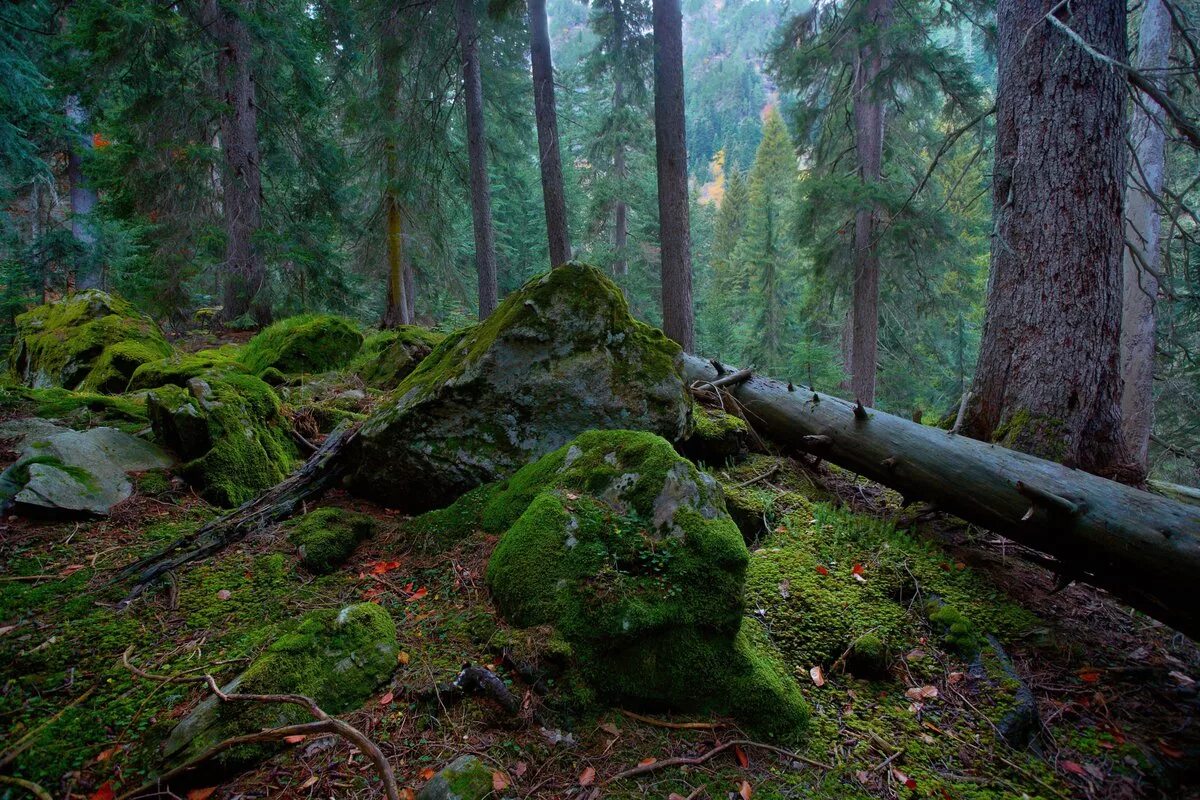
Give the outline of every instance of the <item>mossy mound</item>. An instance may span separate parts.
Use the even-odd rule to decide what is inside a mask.
[[[303,567],[316,574],[328,574],[346,561],[360,542],[372,536],[376,527],[374,519],[367,515],[350,512],[334,507],[325,507],[311,512],[303,516],[292,527],[289,539],[297,546]]]
[[[309,314],[281,320],[264,329],[250,340],[237,358],[251,373],[259,376],[271,367],[284,374],[319,373],[343,367],[357,354],[363,343],[363,336],[351,321],[331,315]]]
[[[128,384],[128,391],[132,392],[156,388],[168,385],[184,387],[190,379],[215,371],[231,372],[244,374],[248,371],[230,355],[216,350],[208,350],[193,354],[179,354],[145,363],[140,366],[133,372]]]
[[[738,530],[725,512],[718,484],[677,454],[669,442],[647,432],[597,431],[582,434],[567,445],[518,471],[511,479],[464,499],[486,530],[502,533],[486,569],[486,578],[500,612],[518,627],[552,625],[575,652],[575,662],[589,686],[605,699],[651,707],[733,714],[764,734],[791,736],[801,728],[808,712],[797,688],[753,629],[757,622],[743,622],[742,588],[748,555]]]
[[[534,279],[506,299],[483,323],[448,336],[395,390],[392,401],[365,422],[355,443],[358,468],[348,477],[353,490],[384,503],[419,511],[447,504],[474,487],[508,475],[531,460],[562,446],[580,433],[595,429],[631,429],[652,431],[674,441],[684,433],[691,408],[679,369],[680,348],[655,329],[633,319],[619,289],[595,267],[570,263]]]
[[[772,530],[790,515],[806,512],[814,501],[823,501],[831,499],[829,492],[819,485],[811,474],[790,458],[754,453],[737,465],[716,471],[725,496],[727,509],[748,542],[756,542]]]
[[[0,408],[19,413],[66,422],[72,427],[82,428],[102,424],[107,424],[130,433],[144,429],[148,424],[145,403],[142,398],[98,394],[90,392],[72,391],[60,388],[32,389],[22,386],[0,388]]]
[[[395,329],[377,332],[367,336],[361,349],[348,368],[360,376],[368,386],[381,389],[393,389],[405,378],[446,338],[445,334],[415,326],[400,326]]]
[[[239,676],[223,687],[223,691],[253,694],[299,694],[313,698],[326,713],[339,714],[357,708],[390,676],[396,665],[398,649],[395,623],[384,609],[373,603],[363,603],[339,609],[324,609],[305,614],[293,632],[279,637]],[[213,696],[203,702],[173,729],[163,748],[168,761],[184,760],[227,738],[263,729],[311,721],[311,715],[305,709],[289,704],[221,703]],[[246,765],[270,753],[270,746],[250,745],[229,750],[217,757],[227,767]]]
[[[277,397],[270,387],[254,376],[234,373],[211,372],[188,380],[185,388],[170,384],[151,390],[147,397],[147,407],[151,424],[158,439],[177,453],[184,462],[177,471],[210,502],[225,507],[236,506],[276,484],[289,474],[295,463],[296,451]]]
[[[748,454],[751,435],[749,426],[743,419],[718,409],[713,409],[698,404],[693,407],[693,426],[687,437],[678,443],[679,451],[692,461],[718,467],[740,461]]]
[[[141,364],[168,356],[173,351],[153,320],[138,312],[129,302],[97,290],[89,290],[35,308],[15,318],[17,331],[10,357],[10,369],[24,384],[36,388],[58,387],[110,394],[124,392],[132,374]]]

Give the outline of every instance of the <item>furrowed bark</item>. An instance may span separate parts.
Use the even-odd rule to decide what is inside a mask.
[[[1200,637],[1200,604],[1195,603],[1195,586],[1200,577],[1200,509],[1036,457],[913,422],[799,387],[761,377],[724,386],[742,406],[759,435],[811,453],[901,492],[908,499],[932,502],[943,510],[1056,557],[1067,576],[1104,588],[1128,604],[1194,638]],[[684,376],[689,383],[711,383],[720,377],[711,363],[693,356],[684,356]]]
[[[554,82],[545,0],[529,0],[528,6],[531,41],[531,64],[542,183],[551,267],[556,267],[570,260],[571,252],[568,229],[556,112]]]

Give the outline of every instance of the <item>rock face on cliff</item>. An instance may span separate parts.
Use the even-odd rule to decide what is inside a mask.
[[[361,465],[348,476],[352,490],[387,504],[418,511],[447,504],[475,486],[506,476],[530,461],[563,445],[580,433],[594,429],[633,429],[653,432],[673,441],[687,429],[690,404],[679,369],[680,349],[657,330],[632,318],[622,292],[595,267],[569,263],[533,280],[507,298],[484,322],[449,336],[395,390],[392,401],[363,425],[351,463]]]
[[[35,388],[59,387],[112,394],[124,392],[133,372],[142,364],[169,356],[173,351],[152,319],[139,313],[126,301],[98,290],[88,290],[33,309],[16,317],[17,332],[10,357],[10,368],[22,383]]]

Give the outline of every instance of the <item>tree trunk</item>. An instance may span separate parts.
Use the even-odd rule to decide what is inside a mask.
[[[661,265],[663,331],[686,351],[694,350],[694,319],[693,315],[688,178],[684,107],[682,17],[679,0],[653,0],[654,69],[655,73],[655,126]]]
[[[628,240],[627,204],[619,193],[614,206],[614,256],[612,269],[614,276],[621,277],[628,274],[628,259],[626,251]],[[623,194],[627,173],[625,146],[623,141],[618,141],[614,154],[614,176]],[[625,103],[622,80],[618,76],[615,81],[613,100],[614,112],[620,113]],[[624,24],[618,21],[617,26]],[[619,2],[615,7],[620,8]]]
[[[411,253],[411,248],[405,248],[406,257],[404,261],[404,276],[405,296],[407,304],[407,317],[410,324],[416,324],[415,303],[415,279],[414,270]]]
[[[877,362],[879,283],[878,227],[879,211],[877,204],[872,199],[855,213],[853,262],[852,315],[853,325],[849,353],[850,389],[857,399],[867,405],[874,405]],[[853,109],[858,176],[866,194],[870,194],[870,186],[881,178],[884,126],[883,94],[877,83],[883,65],[882,40],[891,21],[893,0],[868,0],[859,34],[866,40],[855,54]]]
[[[250,312],[261,324],[270,320],[270,306],[260,294],[266,283],[265,265],[253,239],[261,224],[262,199],[255,80],[252,69],[252,46],[248,27],[240,15],[252,8],[252,0],[239,0],[236,9],[221,0],[204,0],[203,27],[217,44],[217,79],[221,103],[220,134],[225,166],[222,182],[226,245],[223,320],[230,321]]]
[[[545,5],[545,0],[529,0],[528,6],[531,43],[530,50],[541,174],[551,267],[556,267],[570,260],[571,256],[558,134],[553,71]]]
[[[400,31],[399,8],[390,4],[382,26],[377,59],[377,76],[380,94],[380,105],[384,118],[384,188],[382,200],[385,225],[386,259],[386,305],[380,326],[386,329],[409,323],[404,270],[404,206],[399,194],[399,160],[397,139],[401,123],[399,109]]]
[[[780,382],[756,377],[726,386],[760,435],[818,456],[901,492],[908,501],[928,501],[945,511],[1056,557],[1061,574],[1102,587],[1131,605],[1195,638],[1200,635],[1200,604],[1195,603],[1195,585],[1200,573],[1200,507],[1183,504],[1032,456],[923,425]],[[710,362],[691,356],[684,356],[684,376],[699,389],[720,377]]]
[[[1125,59],[1125,6],[1123,0],[1096,0],[1067,7],[1048,0],[1001,0],[998,9],[999,40],[996,157],[993,183],[995,224],[986,314],[972,394],[963,430],[969,435],[1101,474],[1140,479],[1129,459],[1121,432],[1119,353],[1122,278],[1124,166],[1124,75],[1096,60],[1043,18],[1052,7],[1097,50],[1121,62]]]
[[[65,104],[65,114],[70,124],[70,141],[67,149],[68,161],[67,170],[71,211],[71,228],[73,237],[85,251],[85,261],[76,269],[74,285],[77,290],[103,288],[103,271],[95,256],[95,245],[96,241],[94,221],[90,218],[98,202],[97,190],[88,185],[82,166],[84,154],[93,149],[92,135],[87,131],[88,115],[77,95],[68,95]]]
[[[1153,421],[1153,374],[1160,251],[1160,215],[1156,203],[1163,187],[1165,159],[1164,111],[1146,96],[1139,96],[1140,104],[1135,102],[1129,127],[1134,156],[1127,175],[1125,225],[1124,281],[1121,336],[1121,374],[1123,382],[1121,409],[1124,439],[1131,457],[1143,470],[1147,469],[1149,440]],[[1139,32],[1137,68],[1165,90],[1164,71],[1168,66],[1172,22],[1164,0],[1148,0],[1143,8]]]
[[[479,319],[486,318],[498,305],[497,273],[490,187],[488,173],[481,73],[479,57],[477,22],[472,0],[455,0],[455,14],[458,40],[461,53],[466,115],[471,198],[479,304]]]

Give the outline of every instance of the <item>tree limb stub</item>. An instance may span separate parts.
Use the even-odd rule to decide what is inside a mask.
[[[1053,556],[1081,579],[1107,590],[1135,608],[1195,638],[1200,637],[1200,604],[1195,603],[1194,586],[1200,578],[1200,509],[1033,456],[953,434],[872,409],[865,420],[856,415],[857,405],[826,395],[813,395],[810,389],[788,393],[785,383],[755,376],[727,389],[753,420],[764,437],[817,454],[835,464],[895,489],[907,498],[921,498],[954,515]],[[683,369],[687,382],[707,382],[716,376],[709,362],[687,354]],[[891,469],[885,461],[895,456],[904,468]]]

